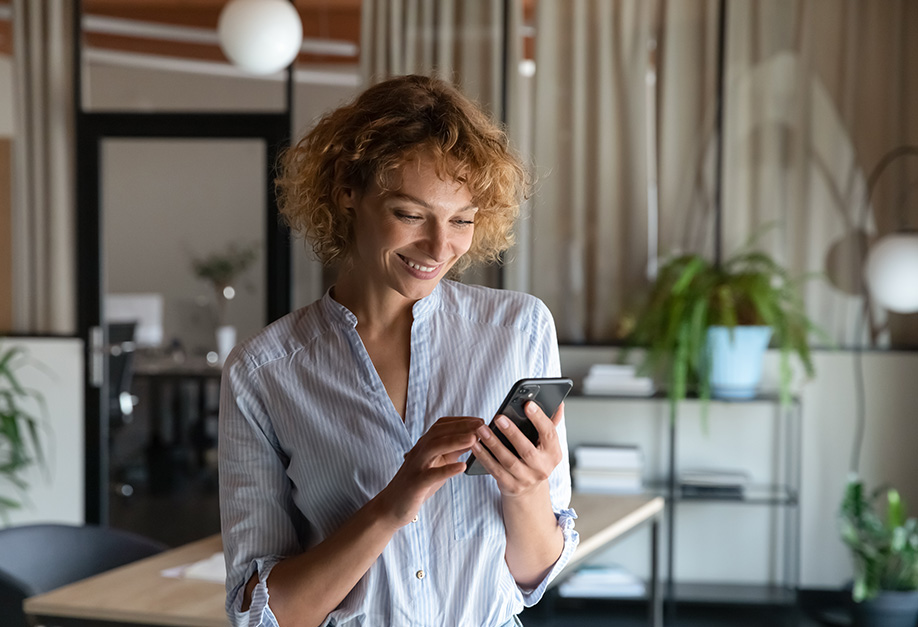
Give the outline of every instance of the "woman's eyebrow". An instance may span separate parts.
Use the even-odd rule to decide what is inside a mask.
[[[404,200],[431,210],[435,209],[433,206],[424,200],[403,192],[393,191],[388,194],[395,199]],[[477,208],[475,204],[470,204],[456,210],[454,213],[459,213],[464,211],[473,210],[477,211]]]

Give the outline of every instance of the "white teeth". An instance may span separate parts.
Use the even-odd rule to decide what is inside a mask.
[[[428,267],[420,265],[410,260],[406,259],[405,261],[409,266],[422,272],[431,272],[436,268],[432,267]]]

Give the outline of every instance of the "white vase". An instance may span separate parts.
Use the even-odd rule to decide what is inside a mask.
[[[217,350],[218,354],[219,364],[223,365],[231,350],[236,345],[237,335],[235,327],[231,325],[222,325],[217,327],[216,332]]]

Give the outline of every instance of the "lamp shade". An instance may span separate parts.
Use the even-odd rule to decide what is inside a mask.
[[[274,73],[289,65],[295,58],[301,47],[303,36],[302,23],[294,6],[286,0],[232,0],[223,7],[218,20],[218,36],[222,50],[229,60],[246,72],[258,75]]]
[[[865,271],[868,288],[871,294],[878,303],[887,309],[899,313],[910,313],[918,311],[918,232],[898,232],[884,237],[870,250],[866,263]]]

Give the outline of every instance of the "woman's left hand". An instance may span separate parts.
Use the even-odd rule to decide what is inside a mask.
[[[533,445],[514,423],[505,416],[498,416],[495,423],[520,455],[516,456],[493,434],[487,424],[476,430],[481,441],[473,446],[474,455],[496,480],[501,493],[505,497],[516,497],[525,496],[546,480],[562,459],[562,452],[556,428],[563,418],[563,403],[550,419],[536,403],[530,401],[524,407],[527,417],[537,429],[539,436],[538,445]]]

